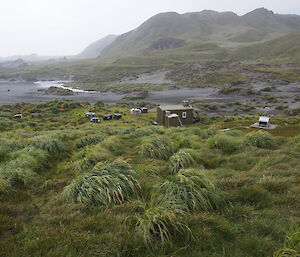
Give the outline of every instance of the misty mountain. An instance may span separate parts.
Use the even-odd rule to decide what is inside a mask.
[[[98,57],[101,53],[103,49],[113,42],[118,36],[116,35],[109,35],[91,44],[78,55],[74,57],[81,58],[94,58]]]
[[[158,14],[152,17],[137,28],[118,37],[110,44],[102,50],[101,57],[122,57],[132,55],[144,54],[150,51],[179,47],[195,42],[211,42],[216,43],[221,46],[238,46],[244,44],[253,44],[274,39],[287,34],[300,30],[300,16],[296,15],[284,15],[276,14],[264,8],[260,8],[246,14],[247,15],[239,16],[232,12],[221,12],[205,10],[200,12],[181,14],[173,12]]]

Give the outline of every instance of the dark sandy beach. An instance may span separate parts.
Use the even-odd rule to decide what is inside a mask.
[[[72,99],[80,101],[87,101],[93,104],[100,100],[106,104],[114,104],[121,101],[126,101],[122,98],[126,95],[112,92],[104,92],[76,90],[73,95],[64,96],[54,95],[49,95],[37,90],[39,89],[48,88],[51,86],[60,86],[64,85],[57,81],[50,82],[48,81],[36,83],[28,82],[14,82],[0,81],[0,105],[7,104],[11,104],[19,102],[25,102],[36,103],[42,101],[56,99]],[[255,98],[255,95],[222,95],[218,94],[219,89],[215,88],[184,88],[182,89],[175,89],[156,91],[150,91],[144,101],[153,102],[157,104],[179,104],[184,100],[201,99],[211,103],[220,103],[237,102],[246,103],[248,99]],[[290,108],[295,108],[300,106],[300,102],[291,101],[295,96],[300,95],[299,91],[300,87],[300,83],[292,83],[294,84],[283,85],[279,85],[272,91],[272,95],[280,98],[281,97],[287,98],[287,103]],[[253,85],[254,90],[258,91],[265,87],[267,83],[258,83]],[[232,112],[232,110],[223,110],[223,112]]]

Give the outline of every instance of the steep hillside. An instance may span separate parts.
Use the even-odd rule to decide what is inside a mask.
[[[143,51],[150,47],[151,44],[158,40],[162,38],[171,37],[178,37],[183,36],[186,32],[191,30],[193,26],[185,17],[177,13],[172,12],[170,13],[164,13],[154,16],[148,20],[135,30],[131,31],[120,36],[110,45],[106,48],[104,50],[101,56],[121,56],[134,54],[139,53],[143,53]]]
[[[104,48],[113,42],[117,37],[117,35],[109,35],[91,44],[78,55],[75,57],[82,58],[95,58],[99,56]]]
[[[103,57],[121,57],[140,54],[145,54],[145,50],[149,49],[152,44],[163,39],[168,38],[185,40],[187,44],[198,42],[213,42],[221,45],[234,46],[246,43],[251,44],[274,39],[300,29],[300,16],[294,15],[284,15],[276,14],[263,8],[259,8],[243,16],[239,16],[232,12],[219,12],[206,10],[199,12],[180,14],[172,12],[170,13],[162,13],[154,16],[148,20],[136,29],[119,36],[115,41],[104,49],[101,55]]]
[[[281,37],[271,41],[251,46],[241,48],[234,51],[232,57],[238,60],[256,60],[258,59],[263,60],[267,60],[285,62],[293,62],[300,63],[300,31],[294,33]]]

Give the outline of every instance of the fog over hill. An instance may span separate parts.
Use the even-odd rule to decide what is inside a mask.
[[[106,47],[112,43],[118,36],[116,35],[109,35],[91,44],[78,55],[76,57],[84,59],[85,58],[95,58],[99,56],[105,47]]]
[[[195,42],[211,42],[216,43],[222,46],[237,46],[243,44],[252,44],[271,40],[298,30],[300,30],[300,16],[296,15],[284,15],[276,14],[264,8],[260,8],[241,16],[231,12],[219,12],[207,10],[192,13],[180,14],[174,12],[162,13],[156,15],[152,17],[137,28],[120,36],[103,50],[101,56],[104,57],[118,57],[141,54],[145,52],[155,42],[168,37],[168,43],[172,49],[173,44],[169,44],[171,38],[184,40],[188,43]],[[167,49],[168,45],[164,46],[160,46],[160,49]]]
[[[109,35],[87,46],[79,55],[67,56],[68,59],[111,58],[120,58],[130,56],[149,54],[149,52],[174,48],[187,47],[193,44],[212,43],[221,47],[233,47],[246,46],[266,42],[300,30],[300,15],[286,15],[276,14],[271,11],[264,8],[258,8],[242,16],[237,15],[233,12],[220,12],[209,10],[204,10],[200,12],[193,12],[181,14],[174,12],[160,13],[152,17],[135,29],[118,36],[114,35]],[[60,59],[64,59],[64,56],[58,57],[37,56],[35,53],[31,55],[0,58],[0,62],[22,59],[25,61],[56,61]]]

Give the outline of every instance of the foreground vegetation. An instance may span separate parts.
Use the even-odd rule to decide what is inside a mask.
[[[275,116],[271,121],[279,126],[274,130],[266,132],[244,128],[257,121],[257,115],[246,115],[203,118],[201,123],[181,128],[168,129],[151,125],[157,116],[154,111],[138,116],[129,116],[130,105],[98,106],[64,100],[33,104],[18,104],[0,107],[0,256],[231,256],[299,256],[300,194],[300,117]],[[116,112],[124,114],[122,119],[93,124],[83,116],[86,111],[94,111],[99,115]],[[12,119],[14,113],[23,113],[23,119]],[[234,128],[228,131],[221,131],[225,128]]]

